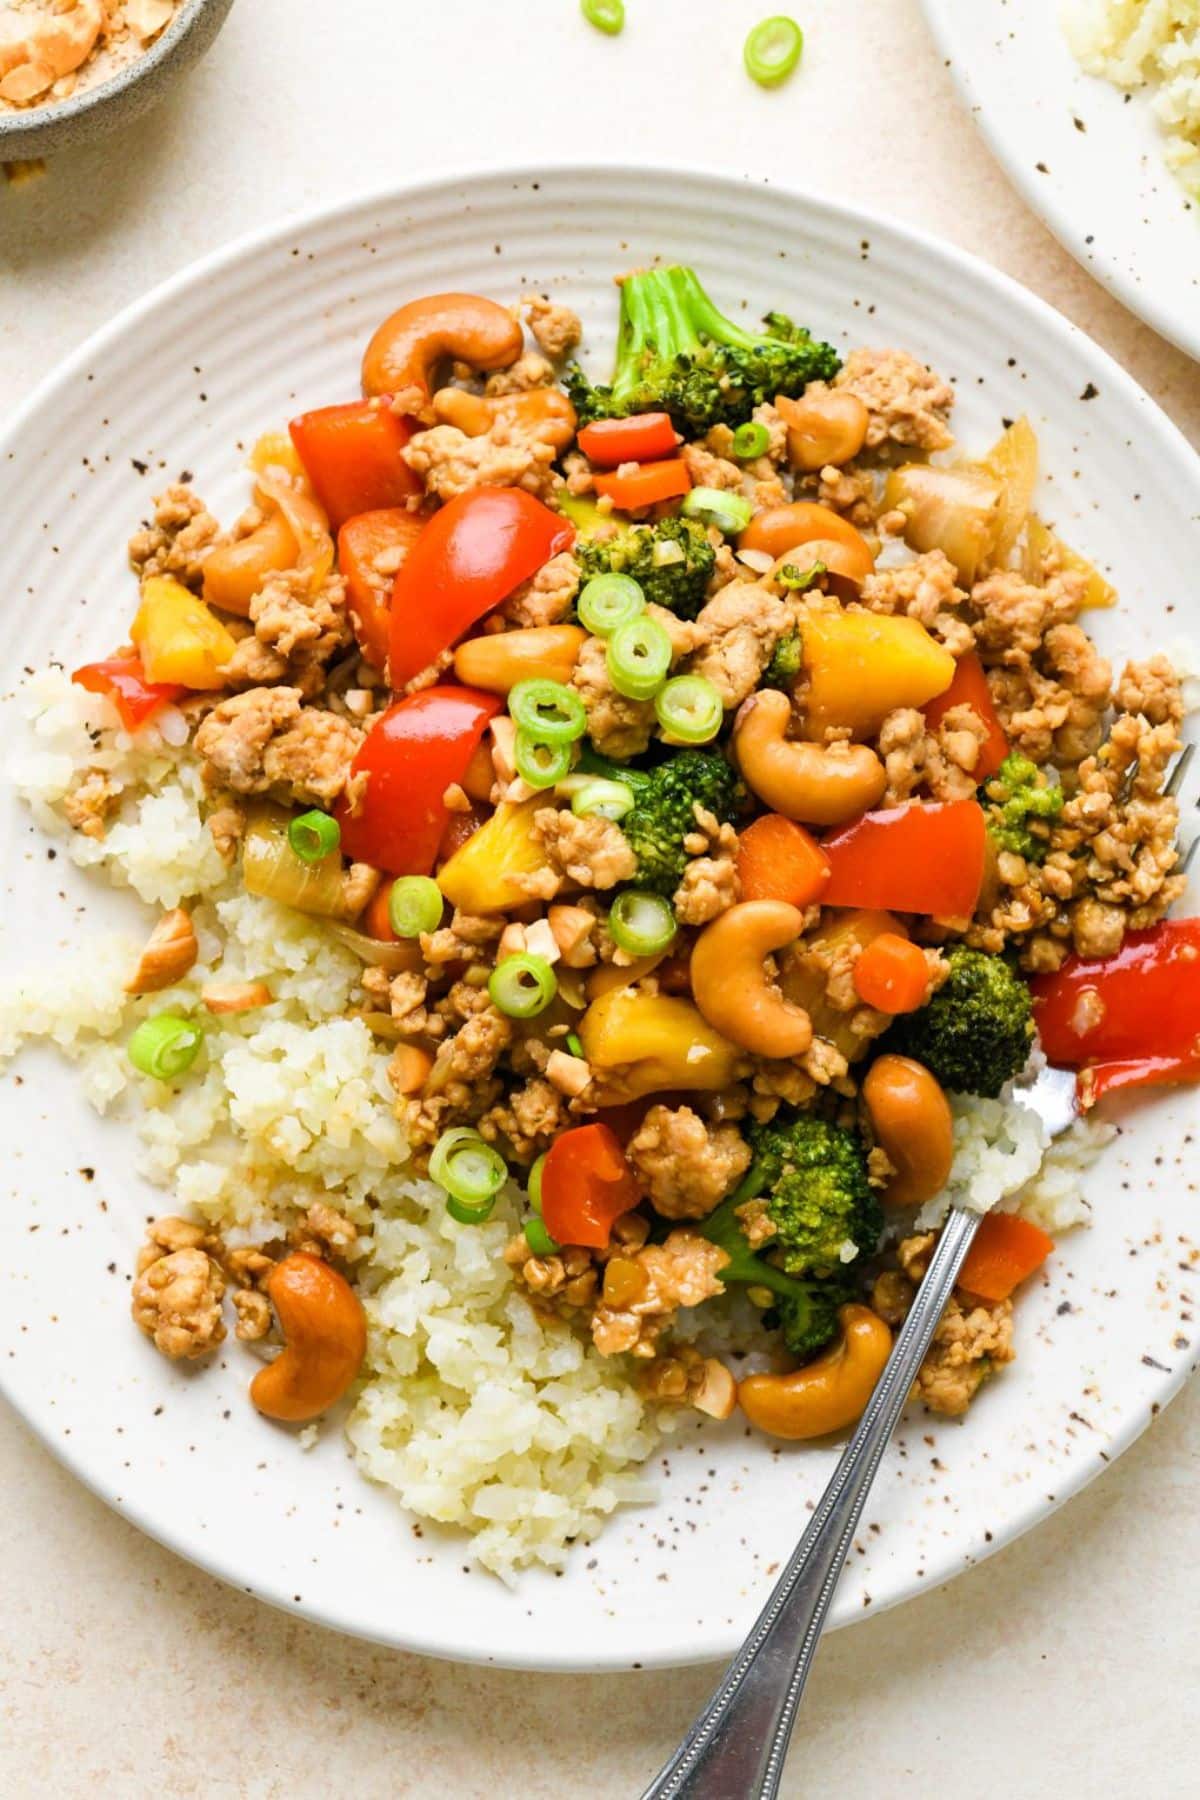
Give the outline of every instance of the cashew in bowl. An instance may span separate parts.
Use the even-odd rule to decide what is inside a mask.
[[[733,738],[735,755],[746,783],[766,806],[794,820],[818,826],[832,826],[845,822],[878,804],[887,786],[886,772],[877,754],[865,745],[839,742],[827,746],[787,738],[792,708],[787,694],[766,688],[748,697],[737,717]]]
[[[412,300],[391,314],[376,330],[363,357],[362,380],[366,395],[390,395],[399,409],[432,424],[435,419],[431,399],[437,368],[451,360],[463,362],[473,370],[494,371],[511,365],[521,353],[524,341],[522,327],[503,306],[487,298],[461,293],[448,293]]]
[[[807,391],[801,398],[778,397],[776,407],[787,427],[787,456],[792,469],[816,473],[828,465],[841,466],[853,459],[864,447],[869,421],[868,408],[858,396],[846,390]]]
[[[875,1138],[896,1171],[881,1196],[888,1206],[907,1207],[922,1203],[940,1192],[948,1180],[953,1159],[953,1119],[947,1098],[933,1075],[920,1062],[893,1053],[878,1057],[863,1081],[862,1093]]]
[[[344,1394],[358,1374],[366,1349],[366,1324],[361,1303],[347,1281],[327,1263],[307,1253],[295,1252],[282,1259],[268,1278],[265,1287],[286,1341],[284,1351],[256,1375],[249,1390],[254,1406],[268,1418],[290,1422],[302,1422],[316,1418]]]
[[[892,1335],[886,1324],[867,1307],[850,1304],[839,1309],[840,1336],[820,1357],[789,1374],[752,1374],[739,1383],[738,1400],[750,1423],[771,1435],[790,1440],[811,1439],[850,1427],[860,1418],[891,1353]]]
[[[527,438],[549,443],[559,452],[567,448],[575,435],[576,413],[570,400],[559,388],[543,387],[497,396],[478,395],[457,387],[445,387],[433,395],[432,410],[438,422],[454,426],[468,436],[483,436],[499,423]]]
[[[705,1019],[727,1039],[752,1053],[776,1060],[803,1054],[812,1045],[812,1029],[808,1014],[785,998],[766,972],[765,957],[796,940],[803,927],[803,914],[787,902],[766,900],[737,903],[705,928],[696,941],[691,958],[691,980],[694,999]]]

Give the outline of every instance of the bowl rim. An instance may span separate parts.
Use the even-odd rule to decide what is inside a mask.
[[[42,102],[36,107],[0,113],[0,152],[18,147],[21,138],[77,120],[103,108],[142,83],[154,70],[168,63],[210,7],[232,6],[232,0],[183,0],[178,10],[151,47],[99,84],[59,101]]]
[[[147,314],[199,279],[208,281],[242,257],[285,247],[299,235],[347,215],[398,205],[411,196],[440,197],[459,208],[477,184],[503,182],[545,189],[555,181],[663,178],[732,196],[765,184],[786,204],[797,205],[858,236],[892,236],[930,254],[950,273],[957,272],[1012,301],[1026,317],[1062,342],[1078,345],[1141,417],[1142,428],[1191,475],[1195,497],[1193,517],[1200,518],[1200,454],[1154,399],[1087,333],[1009,275],[949,242],[899,219],[807,191],[797,184],[664,159],[644,162],[592,161],[470,166],[344,195],[317,208],[302,209],[242,233],[158,283],[98,328],[41,380],[0,431],[0,458],[14,446],[32,416],[86,373],[107,348]],[[343,1610],[295,1599],[284,1582],[260,1580],[247,1589],[219,1546],[203,1544],[180,1523],[147,1516],[136,1497],[116,1493],[70,1441],[44,1430],[44,1422],[6,1382],[0,1366],[0,1393],[45,1448],[95,1495],[147,1536],[217,1579],[287,1612],[362,1641],[452,1661],[565,1674],[629,1672],[627,1656],[572,1645],[550,1665],[521,1652],[425,1638],[419,1629],[384,1633],[365,1631]],[[1129,1407],[1106,1445],[1106,1458],[1077,1463],[1057,1484],[1053,1498],[1032,1494],[968,1560],[946,1568],[920,1587],[925,1593],[997,1552],[1056,1511],[1122,1455],[1200,1365],[1182,1356],[1138,1406]],[[687,1649],[648,1654],[634,1668],[678,1667],[726,1658],[734,1643],[710,1640]],[[911,1597],[910,1589],[876,1602],[869,1617]],[[868,1615],[857,1612],[838,1626]]]

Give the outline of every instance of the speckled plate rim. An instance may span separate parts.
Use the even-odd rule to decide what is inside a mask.
[[[1140,283],[1122,259],[1120,235],[1113,244],[1089,242],[1086,228],[1080,224],[1080,181],[1029,160],[1027,143],[1019,142],[1000,112],[990,106],[989,64],[986,55],[978,63],[973,56],[982,8],[993,0],[919,0],[925,20],[964,103],[989,148],[1022,198],[1084,269],[1107,288],[1132,313],[1191,356],[1200,360],[1200,287],[1174,293],[1169,281],[1160,288],[1155,282]],[[1101,78],[1089,76],[1072,62],[1068,80],[1104,111],[1109,122],[1116,117],[1118,95]],[[1200,255],[1200,204],[1186,215],[1186,199],[1158,154],[1162,186],[1178,190],[1180,232],[1191,226],[1196,239],[1192,267]],[[1058,33],[1058,0],[1037,0],[1044,11],[1037,20],[1038,28]],[[1147,230],[1145,217],[1125,220],[1125,248],[1128,253],[1134,236]],[[1055,67],[1059,58],[1054,53],[1049,59],[1029,58],[1033,67]],[[1065,120],[1071,116],[1065,91],[1057,97]],[[1131,163],[1138,151],[1131,134],[1128,152]],[[1164,253],[1160,268],[1171,268],[1170,256]],[[1054,47],[1070,57],[1066,44]],[[1148,104],[1144,95],[1136,97],[1143,107]],[[1027,101],[1037,96],[1024,90]]]
[[[0,440],[1,461],[32,420],[104,358],[105,352],[150,313],[195,284],[209,283],[215,293],[221,272],[243,258],[275,250],[344,215],[370,216],[371,211],[444,196],[449,208],[462,209],[475,183],[510,182],[514,192],[548,180],[624,179],[633,187],[640,177],[665,178],[710,190],[714,205],[732,202],[749,187],[767,186],[776,197],[860,240],[892,238],[942,268],[948,281],[971,283],[989,290],[1024,326],[1062,344],[1138,414],[1139,428],[1153,438],[1167,465],[1187,474],[1196,496],[1192,520],[1200,519],[1200,457],[1140,386],[1097,344],[1043,301],[1006,275],[942,240],[890,219],[813,195],[790,185],[661,162],[650,164],[567,164],[460,171],[347,198],[244,235],[188,266],[135,301],[90,337],[36,388],[10,418]],[[638,1658],[565,1644],[549,1660],[492,1644],[488,1647],[411,1626],[394,1630],[366,1629],[350,1607],[299,1602],[281,1580],[265,1581],[236,1563],[236,1557],[144,1509],[89,1467],[85,1457],[63,1442],[52,1420],[13,1389],[0,1362],[0,1392],[49,1451],[99,1498],[151,1538],[208,1573],[277,1607],[355,1638],[452,1660],[560,1672],[601,1672],[702,1663],[729,1655],[742,1634],[719,1624]],[[872,1614],[934,1588],[994,1553],[1054,1512],[1128,1448],[1200,1365],[1194,1353],[1169,1368],[1143,1357],[1153,1371],[1143,1394],[1106,1436],[1099,1457],[1076,1460],[1047,1496],[1043,1491],[1011,1510],[1000,1526],[969,1553],[948,1557],[941,1566],[905,1573],[873,1595]],[[835,1600],[831,1623],[836,1628],[867,1615]]]

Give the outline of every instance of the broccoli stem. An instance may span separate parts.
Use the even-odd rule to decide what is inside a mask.
[[[766,1287],[775,1294],[795,1300],[807,1300],[810,1296],[810,1285],[789,1276],[750,1249],[734,1210],[746,1197],[744,1183],[706,1218],[700,1227],[701,1234],[726,1252],[730,1259],[728,1264],[718,1272],[723,1283],[736,1282]]]

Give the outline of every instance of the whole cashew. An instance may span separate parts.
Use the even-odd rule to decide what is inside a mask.
[[[839,1309],[840,1337],[819,1358],[787,1375],[754,1374],[739,1383],[738,1400],[752,1424],[774,1436],[790,1440],[804,1440],[823,1436],[854,1424],[862,1414],[891,1352],[892,1336],[888,1326],[869,1308],[851,1304]]]
[[[802,546],[806,549],[819,541],[841,544],[855,556],[854,566],[863,569],[862,579],[875,565],[870,548],[862,534],[846,519],[829,508],[814,502],[798,501],[764,509],[755,516],[739,536],[739,549],[765,552],[774,559],[784,558]]]
[[[463,293],[448,293],[412,300],[393,313],[377,328],[363,356],[362,384],[366,395],[391,395],[398,409],[433,424],[431,397],[437,367],[453,358],[476,370],[491,371],[509,366],[520,356],[524,341],[523,329],[507,310],[492,300]]]
[[[829,389],[823,392],[810,391],[797,400],[780,395],[775,404],[787,427],[787,454],[791,468],[815,473],[828,465],[842,466],[857,455],[865,442],[869,421],[868,409],[858,396],[846,390]]]
[[[366,1351],[366,1326],[362,1305],[346,1280],[325,1261],[301,1251],[286,1256],[267,1278],[266,1290],[286,1340],[283,1352],[255,1376],[249,1391],[253,1403],[263,1415],[280,1421],[299,1422],[315,1419],[344,1394],[358,1373]]]
[[[228,612],[248,617],[251,599],[260,591],[267,576],[272,571],[293,569],[300,552],[296,537],[280,510],[274,510],[256,530],[245,537],[213,547],[205,559],[203,567],[203,596],[206,602]]]
[[[729,1040],[756,1055],[779,1060],[799,1055],[810,1049],[813,1036],[809,1014],[786,999],[767,976],[764,958],[796,940],[804,926],[801,911],[783,901],[762,900],[737,903],[705,928],[696,940],[691,959],[691,983],[695,1003],[708,1022]]]
[[[839,825],[878,804],[887,786],[886,772],[878,756],[866,745],[837,742],[827,746],[786,737],[792,710],[788,696],[779,690],[764,689],[748,697],[736,719],[733,740],[736,758],[748,786],[772,810],[805,824],[828,826]]]
[[[953,1120],[948,1100],[935,1078],[921,1063],[903,1056],[888,1053],[878,1058],[863,1081],[862,1094],[877,1143],[883,1149],[896,1171],[881,1196],[887,1205],[901,1207],[917,1205],[939,1193],[949,1178],[953,1157]]]
[[[485,634],[465,640],[454,653],[454,673],[463,684],[506,695],[520,681],[532,678],[548,679],[566,684],[569,680],[588,633],[576,625],[558,624]]]
[[[447,387],[436,392],[431,402],[434,415],[439,422],[454,426],[470,437],[485,435],[499,421],[529,438],[552,444],[557,451],[565,450],[575,436],[576,414],[570,399],[558,388],[544,387],[496,396],[476,395],[460,388]]]

